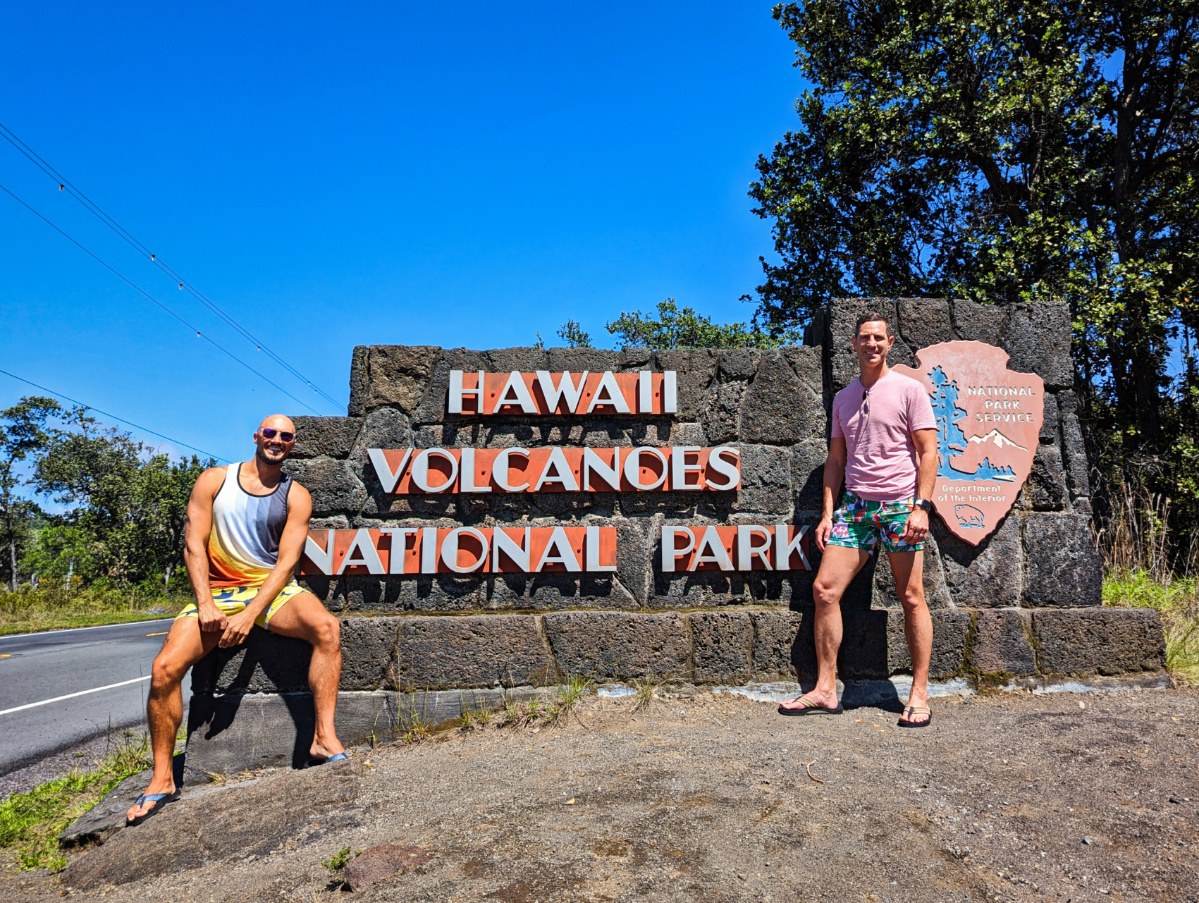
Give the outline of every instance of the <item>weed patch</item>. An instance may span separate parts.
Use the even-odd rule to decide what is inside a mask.
[[[1167,666],[1173,677],[1181,683],[1193,686],[1199,685],[1199,580],[1192,577],[1176,577],[1164,572],[1154,575],[1145,569],[1109,574],[1103,584],[1103,599],[1105,604],[1157,609],[1162,620],[1166,639]]]
[[[107,752],[90,770],[76,769],[65,777],[41,785],[27,792],[14,794],[0,803],[0,847],[10,860],[6,865],[20,869],[46,868],[59,871],[67,861],[60,848],[57,835],[124,779],[149,767],[151,763],[148,736],[126,732],[111,743]]]

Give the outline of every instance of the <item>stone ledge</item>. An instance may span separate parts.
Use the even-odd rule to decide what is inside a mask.
[[[1032,613],[1033,634],[1036,644],[1038,670],[1043,674],[1098,675],[1115,675],[1141,671],[1157,671],[1165,668],[1165,644],[1163,627],[1157,612],[1152,609],[1113,608],[1081,610],[1039,610]]]

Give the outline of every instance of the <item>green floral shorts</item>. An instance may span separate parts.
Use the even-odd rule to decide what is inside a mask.
[[[894,501],[874,501],[859,498],[853,493],[846,490],[842,506],[834,512],[832,530],[828,544],[842,547],[874,551],[881,540],[882,547],[889,552],[918,551],[923,549],[923,543],[909,544],[902,540],[908,517],[914,509],[913,498]]]

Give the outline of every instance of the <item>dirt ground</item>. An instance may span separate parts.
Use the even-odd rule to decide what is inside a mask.
[[[9,872],[0,878],[0,899],[36,901],[69,896],[117,901],[501,901],[937,901],[1199,901],[1199,692],[1177,691],[954,697],[934,700],[934,724],[926,730],[897,730],[895,712],[863,707],[835,717],[782,718],[773,704],[705,691],[662,698],[635,712],[635,700],[588,697],[560,727],[451,731],[426,741],[359,752],[354,762],[297,772],[279,771],[217,788],[200,788],[152,819],[77,857],[62,876]],[[381,883],[349,895],[324,865],[341,847],[365,851],[383,844],[401,845],[403,856],[383,869]]]

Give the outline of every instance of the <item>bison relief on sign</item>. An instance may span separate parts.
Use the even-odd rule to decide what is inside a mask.
[[[916,352],[919,369],[897,366],[893,369],[922,383],[929,392],[937,426],[938,467],[933,499],[937,512],[952,533],[974,546],[992,533],[1010,509],[1032,468],[1044,415],[1044,383],[1040,377],[1007,369],[1009,355],[1001,348],[975,341],[956,341],[934,345]]]

